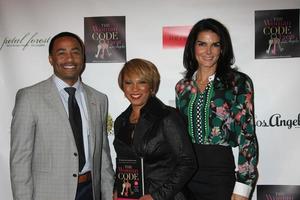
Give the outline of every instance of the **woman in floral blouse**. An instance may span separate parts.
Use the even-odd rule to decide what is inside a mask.
[[[184,54],[183,62],[186,69],[185,77],[176,84],[176,106],[185,117],[188,125],[189,133],[190,138],[193,144],[199,167],[187,187],[191,196],[189,199],[206,200],[245,200],[249,199],[250,194],[255,185],[257,178],[258,146],[255,131],[253,98],[254,94],[252,81],[247,75],[232,68],[234,61],[234,55],[230,36],[225,26],[216,20],[210,18],[201,20],[194,25],[187,39]],[[235,173],[235,165],[232,147],[239,147],[238,162],[238,171]]]

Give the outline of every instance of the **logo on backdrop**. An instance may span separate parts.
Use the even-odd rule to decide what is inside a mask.
[[[7,36],[2,39],[1,37],[0,51],[1,50],[5,48],[20,48],[23,50],[24,50],[31,47],[43,47],[47,45],[50,41],[51,37],[45,37],[41,36],[38,32],[27,32],[22,35],[14,36]]]
[[[300,128],[300,113],[294,118],[284,118],[281,114],[277,113],[274,113],[276,114],[272,114],[268,119],[256,119],[256,126],[259,127],[286,127],[289,129],[296,128]]]
[[[175,48],[183,48],[185,45],[187,38],[192,27],[190,26],[165,26],[167,27],[163,27],[163,47],[164,49]]]
[[[255,11],[255,59],[277,58],[296,57],[300,57],[300,51],[299,28],[299,9],[289,9],[285,10],[269,10]]]
[[[257,185],[257,200],[296,200],[300,199],[300,186],[290,185]]]
[[[125,62],[126,58],[125,21],[125,16],[114,16],[110,17],[84,17],[84,33],[86,56],[86,63],[104,63],[111,62],[109,63]]]

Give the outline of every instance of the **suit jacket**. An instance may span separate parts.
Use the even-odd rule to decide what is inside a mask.
[[[64,107],[57,89],[54,82],[50,78],[33,86],[21,89],[17,92],[11,127],[11,144],[10,159],[11,181],[14,200],[74,200],[76,195],[78,170],[78,154],[72,130]],[[83,85],[84,94],[88,113],[90,133],[89,137],[90,151],[92,159],[92,169],[93,191],[95,200],[105,199],[111,199],[112,195],[113,179],[113,172],[107,135],[106,134],[107,107],[108,101],[105,95],[84,84]]]
[[[144,158],[144,166],[145,194],[150,194],[156,200],[183,200],[185,199],[181,191],[185,184],[191,177],[196,168],[195,159],[185,126],[183,120],[179,114],[175,109],[165,105],[155,97],[151,97],[141,111],[141,115],[139,121],[134,130],[134,136],[132,146],[124,141],[122,134],[124,134],[123,129],[129,121],[129,117],[132,110],[131,106],[116,119],[115,124],[115,135],[114,146],[118,157],[123,158],[133,157],[135,156]]]

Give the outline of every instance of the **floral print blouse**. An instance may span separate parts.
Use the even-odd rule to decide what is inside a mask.
[[[176,107],[185,117],[187,121],[189,133],[192,143],[210,145],[221,145],[235,147],[239,147],[238,163],[237,182],[245,184],[251,187],[255,182],[257,178],[258,147],[255,132],[253,95],[253,85],[251,80],[247,75],[240,72],[234,71],[234,79],[231,88],[226,88],[219,78],[212,78],[206,88],[202,93],[199,91],[194,75],[192,80],[184,79],[180,80],[176,85]]]

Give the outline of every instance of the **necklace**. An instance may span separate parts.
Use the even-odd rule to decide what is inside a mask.
[[[197,72],[196,76],[196,80],[199,85],[205,85],[209,82],[208,79],[209,78],[207,78],[203,80],[202,81],[199,77],[199,75]]]
[[[201,85],[205,85],[210,81],[206,80],[198,80],[198,84]]]
[[[130,118],[130,123],[135,124],[138,122],[139,118],[132,118],[134,117]]]
[[[213,77],[212,76],[214,75],[209,75],[209,76],[203,79],[200,79],[201,76],[198,74],[201,72],[197,72],[196,75],[196,81],[198,85],[203,87],[203,85],[206,86],[212,79],[213,81]]]
[[[132,112],[129,118],[129,121],[134,124],[136,124],[139,120],[139,113],[134,113]]]

